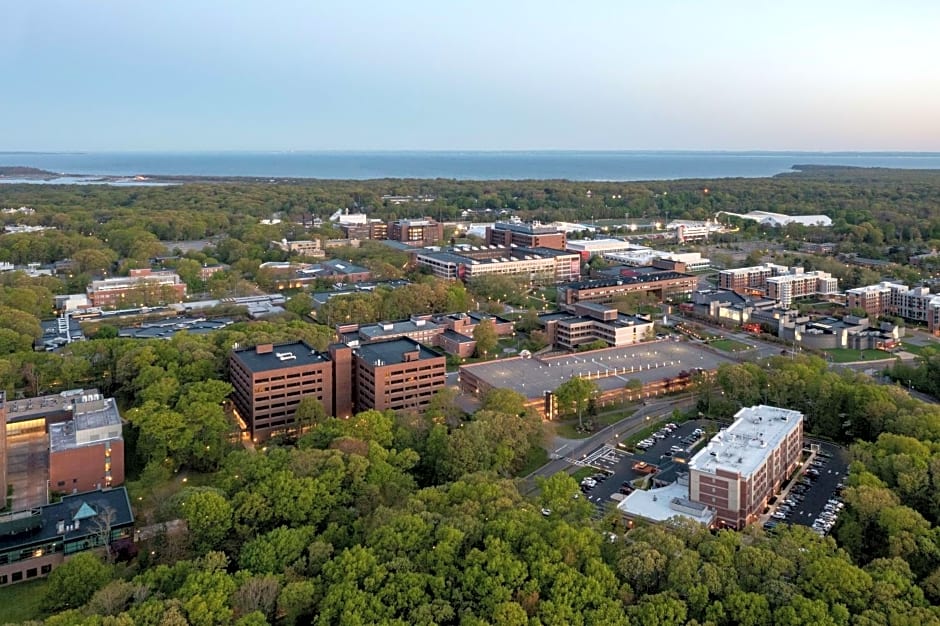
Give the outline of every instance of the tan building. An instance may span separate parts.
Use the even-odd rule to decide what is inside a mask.
[[[902,284],[890,282],[882,282],[877,284],[846,290],[846,306],[850,309],[856,308],[863,309],[867,315],[874,317],[889,315],[896,316],[912,322],[925,323],[932,334],[940,335],[940,294],[934,294],[926,287],[911,288]]]
[[[405,338],[362,344],[354,350],[356,390],[356,411],[370,409],[420,411],[429,403],[435,392],[446,385],[446,361],[444,357],[435,353],[413,340]]]
[[[128,277],[119,277],[93,281],[85,289],[92,307],[117,308],[146,305],[154,305],[181,302],[186,298],[186,285],[174,271],[155,271],[148,269],[131,269]]]
[[[781,306],[789,307],[795,299],[815,295],[827,295],[836,293],[838,289],[838,279],[833,277],[828,273],[820,271],[804,272],[802,268],[793,268],[798,271],[780,276],[766,278],[766,296],[771,299],[780,301]]]
[[[272,244],[276,247],[286,252],[309,258],[323,258],[326,254],[322,247],[319,239],[289,241],[284,239],[280,241],[273,241]]]
[[[764,265],[724,270],[719,271],[719,288],[742,292],[764,291],[766,287],[767,279],[772,277],[786,274],[790,271],[788,267],[766,262]]]
[[[549,314],[545,319],[546,334],[549,341],[563,349],[574,350],[582,345],[603,340],[607,347],[618,347],[635,344],[653,337],[653,322],[649,319],[637,316],[622,314],[615,308],[595,303],[585,302],[574,304],[573,309],[574,315]]]
[[[738,529],[756,521],[765,509],[770,499],[797,467],[802,451],[802,435],[803,415],[796,411],[775,407],[761,405],[743,408],[736,415],[732,425],[721,431],[689,461],[689,499],[716,510],[719,524]]]
[[[462,246],[438,252],[420,252],[415,256],[417,265],[426,268],[437,277],[446,279],[470,281],[479,276],[494,274],[520,276],[530,281],[545,282],[564,282],[580,279],[581,256],[577,253],[547,248],[532,249],[515,247],[511,248],[499,245],[483,247]]]

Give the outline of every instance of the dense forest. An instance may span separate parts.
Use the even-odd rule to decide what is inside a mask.
[[[539,424],[521,410],[521,399],[501,390],[474,416],[448,415],[446,400],[419,417],[369,411],[346,421],[324,417],[295,442],[269,446],[264,451],[230,450],[198,486],[186,487],[154,508],[156,520],[180,516],[188,522],[188,535],[158,535],[132,565],[108,563],[86,554],[52,572],[45,607],[60,611],[45,624],[598,624],[932,624],[940,622],[940,489],[940,407],[913,400],[898,387],[878,385],[858,374],[830,372],[823,361],[812,358],[723,367],[714,381],[702,380],[700,408],[725,420],[739,405],[767,400],[806,411],[809,433],[851,443],[852,467],[844,495],[848,507],[831,537],[822,538],[802,527],[711,532],[695,525],[639,526],[627,531],[614,516],[593,522],[591,505],[578,496],[578,484],[564,473],[540,482],[537,495],[522,495],[510,477],[528,447],[538,440]],[[207,404],[195,414],[207,412],[215,400],[206,382],[193,382],[159,399],[151,396],[129,415],[145,437],[150,428],[137,414],[187,409],[202,398]],[[152,450],[147,480],[168,469],[160,459],[169,449]],[[178,471],[202,464],[201,458],[172,457]]]

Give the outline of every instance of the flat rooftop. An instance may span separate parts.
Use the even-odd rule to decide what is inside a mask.
[[[64,417],[72,411],[73,402],[80,401],[82,395],[94,395],[98,393],[97,389],[86,390],[80,389],[75,389],[62,392],[58,394],[13,400],[6,402],[8,424],[46,417]]]
[[[716,434],[705,448],[699,451],[689,462],[689,469],[713,474],[719,469],[746,477],[762,465],[767,456],[777,448],[791,432],[800,427],[803,417],[800,412],[783,408],[764,405],[741,408],[735,415],[735,420],[730,426]]]
[[[358,332],[359,336],[370,341],[384,337],[426,331],[433,331],[440,328],[440,324],[425,320],[402,320],[393,322],[386,322],[361,326]]]
[[[515,357],[461,366],[460,371],[468,371],[485,383],[493,387],[510,388],[529,398],[542,397],[545,391],[552,391],[564,382],[575,376],[592,376],[610,374],[601,378],[593,378],[601,391],[624,389],[628,380],[638,380],[644,384],[667,378],[675,378],[682,372],[688,372],[697,368],[713,370],[723,363],[734,363],[731,359],[689,342],[679,342],[663,340],[543,359]]]
[[[361,359],[374,364],[380,361],[382,365],[391,365],[404,363],[403,353],[419,351],[419,360],[438,358],[444,358],[411,339],[402,337],[397,339],[369,343],[360,345],[355,351]]]
[[[312,346],[303,341],[291,342],[293,343],[276,344],[270,352],[258,354],[256,347],[241,349],[234,352],[235,356],[252,372],[259,372],[326,362],[328,358],[316,351]],[[294,359],[285,356],[289,354],[293,355]]]
[[[49,424],[50,451],[55,452],[84,446],[111,439],[120,439],[122,435],[122,421],[115,402],[112,398],[102,398],[95,394],[90,401],[76,403],[73,420]],[[92,440],[90,432],[102,429],[108,430],[99,432]]]
[[[638,489],[632,492],[617,505],[618,510],[626,514],[656,522],[663,522],[675,517],[690,519],[700,523],[708,525],[712,522],[716,514],[715,510],[709,508],[699,503],[689,500],[688,484],[681,484],[677,481],[664,487],[647,490]]]
[[[560,286],[560,288],[579,290],[612,287],[630,284],[655,282],[665,280],[673,280],[685,278],[694,278],[695,275],[666,270],[644,273],[640,273],[630,276],[623,276],[613,279],[599,279],[576,282]]]

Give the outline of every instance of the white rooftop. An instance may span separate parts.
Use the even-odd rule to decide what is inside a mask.
[[[688,484],[681,484],[677,481],[661,488],[646,490],[636,490],[631,493],[617,505],[618,510],[626,514],[657,522],[665,521],[674,517],[681,517],[693,520],[707,525],[712,522],[716,514],[715,510],[689,500]]]
[[[767,456],[781,444],[789,433],[800,426],[804,415],[800,412],[782,408],[763,405],[746,407],[739,410],[732,425],[716,434],[705,448],[699,451],[689,462],[689,468],[700,472],[715,473],[717,469],[739,474],[742,478],[748,476],[761,466]]]
[[[615,250],[631,250],[643,247],[635,245],[620,239],[610,238],[602,238],[604,239],[569,240],[566,244],[566,249],[570,251],[587,251],[591,252]]]

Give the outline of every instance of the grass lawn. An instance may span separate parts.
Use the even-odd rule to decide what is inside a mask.
[[[751,346],[731,339],[717,339],[709,342],[708,345],[717,349],[728,352],[739,352],[751,349]]]
[[[41,614],[40,605],[47,583],[46,578],[15,584],[0,588],[0,624],[15,623],[20,623],[30,620],[40,619]]]
[[[893,358],[893,355],[887,352],[879,350],[861,350],[837,348],[825,350],[832,362],[841,363],[870,360],[872,361]]]
[[[905,342],[902,341],[901,350],[920,356],[924,356],[924,350],[933,350],[934,353],[940,353],[940,344],[922,345],[917,345]]]
[[[580,483],[580,481],[587,477],[592,476],[598,471],[592,467],[581,467],[572,474],[573,478]]]

